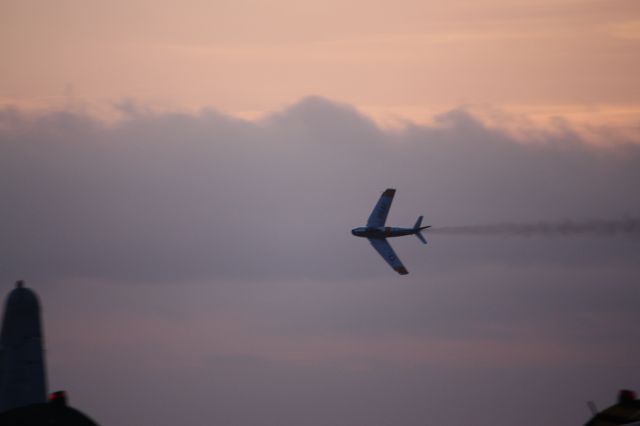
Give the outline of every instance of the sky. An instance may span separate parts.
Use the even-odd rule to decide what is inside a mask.
[[[589,417],[586,400],[606,408],[620,388],[638,388],[640,236],[637,229],[620,233],[428,233],[427,247],[411,236],[390,241],[411,274],[397,276],[365,241],[350,235],[350,228],[362,226],[384,188],[398,189],[388,224],[410,227],[421,214],[435,228],[505,224],[629,222],[640,217],[640,123],[637,84],[640,8],[634,1],[452,1],[448,2],[186,2],[0,2],[0,217],[0,289],[7,294],[19,278],[39,294],[43,309],[50,389],[67,389],[72,404],[105,425],[373,425],[582,425]]]
[[[640,60],[636,54],[640,40],[640,7],[636,0],[459,0],[447,2],[405,0],[300,2],[292,0],[190,1],[59,1],[1,1],[0,51],[2,55],[0,102],[31,107],[79,105],[102,112],[112,103],[128,99],[166,110],[196,110],[208,106],[240,117],[255,118],[286,107],[311,94],[351,104],[386,125],[400,125],[404,120],[427,122],[443,111],[465,105],[484,110],[496,107],[546,123],[551,117],[562,116],[582,124],[611,124],[634,127],[638,111]]]

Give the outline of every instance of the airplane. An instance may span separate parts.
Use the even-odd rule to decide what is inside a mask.
[[[374,208],[369,217],[365,227],[359,227],[352,229],[351,233],[355,236],[367,238],[373,247],[398,274],[403,275],[409,274],[407,270],[399,259],[386,239],[390,237],[396,237],[408,235],[415,235],[424,244],[428,244],[421,231],[432,226],[421,226],[423,216],[419,216],[413,228],[386,227],[385,224],[396,190],[389,188],[384,191]]]

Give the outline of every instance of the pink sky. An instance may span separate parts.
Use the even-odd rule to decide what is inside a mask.
[[[385,125],[406,119],[425,123],[435,114],[466,104],[480,110],[490,106],[540,122],[557,115],[578,123],[604,123],[618,127],[632,126],[640,110],[640,55],[640,4],[633,0],[530,0],[515,2],[496,0],[441,2],[408,0],[392,1],[347,1],[301,2],[292,0],[215,2],[191,0],[179,2],[138,0],[109,2],[62,1],[56,2],[2,1],[0,20],[2,63],[0,83],[0,103],[27,106],[78,106],[98,110],[126,98],[159,109],[195,110],[207,106],[248,118],[281,109],[308,95],[318,95],[353,105]]]

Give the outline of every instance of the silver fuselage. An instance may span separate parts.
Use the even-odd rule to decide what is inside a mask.
[[[351,233],[355,236],[369,238],[385,238],[396,237],[415,234],[419,232],[421,228],[411,228],[389,227],[359,227],[352,229]],[[423,229],[429,228],[429,226],[422,228]]]

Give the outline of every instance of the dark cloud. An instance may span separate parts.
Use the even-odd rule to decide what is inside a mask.
[[[77,390],[79,405],[95,411],[109,424],[170,424],[187,411],[190,424],[356,424],[460,424],[471,419],[478,425],[578,423],[588,415],[583,400],[609,397],[616,387],[635,386],[623,380],[639,351],[637,326],[639,238],[620,238],[620,233],[636,230],[639,213],[640,146],[614,143],[608,147],[592,147],[567,127],[539,131],[528,140],[515,140],[508,132],[487,126],[461,108],[442,115],[430,126],[409,125],[402,130],[384,131],[349,106],[311,97],[259,122],[245,122],[208,110],[197,115],[153,113],[129,104],[121,106],[122,121],[109,126],[81,113],[53,112],[37,115],[9,109],[0,112],[0,274],[7,283],[21,276],[34,283],[46,303],[47,329],[54,382]],[[421,213],[433,228],[426,248],[411,236],[391,242],[411,273],[406,278],[395,275],[365,241],[350,236],[349,229],[363,224],[379,194],[388,186],[399,189],[388,222],[410,226]],[[575,385],[582,391],[559,406]],[[511,233],[533,238],[503,238]],[[121,400],[102,403],[117,393]],[[466,388],[473,398],[460,398]],[[549,238],[560,233],[573,238]]]

